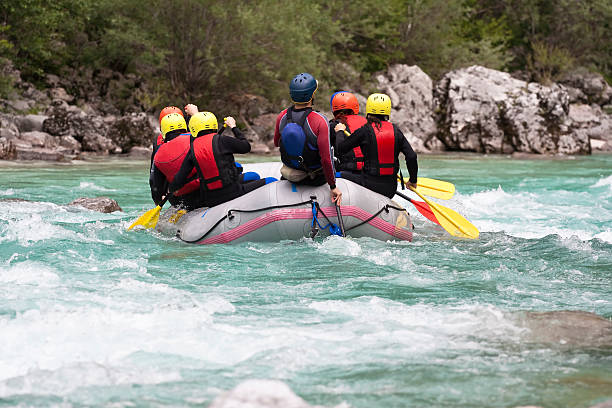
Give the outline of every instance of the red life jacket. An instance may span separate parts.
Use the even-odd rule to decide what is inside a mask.
[[[349,170],[362,170],[364,163],[364,156],[359,145],[350,152],[342,156],[342,162],[344,167]],[[353,132],[367,123],[367,121],[364,117],[357,115],[346,115],[345,118],[348,132],[353,134]]]
[[[395,150],[395,134],[393,126],[389,121],[382,121],[380,128],[374,124],[370,125],[373,130],[372,134],[372,139],[369,144],[370,151],[368,155],[368,173],[375,176],[394,175],[399,167],[399,162]]]
[[[163,135],[160,133],[157,138],[156,144],[158,147],[162,144],[164,143]]]
[[[233,154],[229,153],[222,154],[219,145],[219,135],[215,133],[211,133],[199,136],[191,141],[193,152],[197,162],[196,167],[200,181],[200,186],[205,190],[217,190],[238,182],[239,173],[234,160]]]
[[[191,136],[188,134],[183,134],[168,142],[162,143],[154,157],[154,164],[165,176],[169,183],[173,181],[190,149],[190,142]],[[189,179],[195,178],[174,193],[175,196],[180,196],[195,191],[199,189],[199,181],[196,177],[196,170],[194,169],[189,176]]]

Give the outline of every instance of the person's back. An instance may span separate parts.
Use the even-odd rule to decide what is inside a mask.
[[[163,117],[160,125],[162,133],[163,141],[159,146],[153,160],[150,177],[150,183],[153,199],[157,204],[167,194],[168,186],[173,180],[178,172],[189,151],[191,135],[186,130],[187,126],[183,117],[177,113],[170,113]],[[198,192],[199,186],[199,181],[193,179],[196,173],[192,173],[190,182],[174,194],[169,199],[172,205],[181,205],[186,200],[193,198],[194,194]]]
[[[231,117],[226,118],[226,123],[232,130],[235,137],[224,136],[218,133],[218,123],[215,115],[210,112],[198,112],[191,117],[189,125],[192,136],[190,150],[177,176],[170,185],[170,191],[179,191],[188,180],[188,175],[195,171],[200,182],[200,194],[198,202],[187,206],[191,209],[206,206],[211,207],[236,198],[265,184],[267,180],[261,179],[246,183],[240,182],[240,174],[234,159],[234,153],[248,153],[251,145],[236,126],[235,120]]]
[[[337,158],[340,160],[336,170],[343,171],[359,172],[363,169],[364,161],[364,157],[359,146],[340,156],[338,146],[355,131],[367,123],[366,119],[359,115],[359,103],[355,95],[349,92],[342,91],[333,94],[330,100],[330,105],[335,118],[330,121],[330,128],[332,128],[333,144]]]
[[[399,152],[404,154],[410,177],[410,185],[416,186],[418,169],[417,156],[407,140],[398,128],[388,121],[391,109],[391,102],[389,96],[382,94],[371,94],[366,105],[367,123],[352,133],[353,134],[339,145],[339,154],[344,154],[359,145],[364,156],[364,167],[361,175],[356,176],[348,172],[342,172],[340,176],[359,183],[372,190],[391,198],[395,193],[397,186],[397,175],[399,168]]]
[[[284,178],[298,184],[317,185],[329,184],[333,201],[340,204],[342,192],[336,187],[335,178],[335,171],[331,151],[329,125],[327,119],[321,114],[312,110],[313,99],[319,84],[309,73],[297,74],[290,83],[290,95],[293,102],[293,106],[282,111],[277,117],[275,131],[274,144],[280,148],[283,165],[281,172]]]

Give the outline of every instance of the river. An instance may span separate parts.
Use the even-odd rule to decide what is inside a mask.
[[[574,329],[561,314],[549,314],[567,333],[559,339],[539,312],[584,311],[612,319],[612,155],[521,161],[500,156],[448,155],[419,157],[420,175],[453,182],[458,190],[454,198],[441,203],[463,214],[482,231],[479,240],[454,239],[427,221],[402,199],[396,200],[410,210],[416,226],[413,243],[332,237],[325,239],[195,247],[150,231],[125,231],[139,214],[153,207],[148,189],[148,162],[121,159],[63,164],[0,163],[0,406],[208,406],[216,396],[251,378],[280,380],[311,405],[361,407],[513,407],[532,404],[547,407],[589,407],[612,398],[612,346],[589,323]],[[81,196],[106,196],[116,199],[125,212],[102,214],[63,205]],[[19,197],[27,202],[4,200]]]

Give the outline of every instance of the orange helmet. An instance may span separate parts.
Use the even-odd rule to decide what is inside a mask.
[[[330,102],[333,113],[334,112],[339,110],[348,109],[352,110],[356,116],[359,112],[359,105],[358,101],[356,97],[353,93],[342,91],[344,92],[338,92],[333,95]]]
[[[160,124],[162,119],[162,118],[168,114],[172,113],[176,113],[182,115],[180,116],[184,116],[182,110],[177,107],[173,106],[170,106],[163,108],[160,113],[159,118]]]

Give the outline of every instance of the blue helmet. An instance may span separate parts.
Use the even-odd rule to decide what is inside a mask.
[[[318,87],[318,83],[314,77],[308,73],[300,73],[291,80],[289,88],[292,101],[296,103],[305,103],[309,102],[312,98]]]

